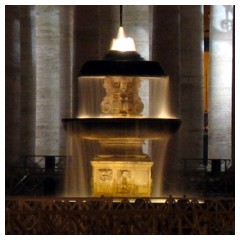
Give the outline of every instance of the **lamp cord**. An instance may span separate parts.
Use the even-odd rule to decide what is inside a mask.
[[[120,27],[122,27],[122,15],[123,7],[124,6],[120,5]]]

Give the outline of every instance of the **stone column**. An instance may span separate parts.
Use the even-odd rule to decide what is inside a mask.
[[[35,22],[35,10],[34,6],[21,6],[20,8],[21,20],[20,24],[21,32],[20,31],[21,39],[20,43],[21,45],[21,102],[21,119],[20,123],[21,129],[21,155],[35,155],[35,132],[36,122],[35,124],[36,116],[36,66],[35,45],[36,41]]]
[[[20,94],[21,90],[20,77],[20,33],[19,6],[6,6],[5,11],[5,24],[6,28],[5,37],[5,46],[6,50],[5,55],[5,68],[6,72],[5,89],[5,104],[6,108],[5,113],[5,128],[6,130],[5,134],[6,158],[6,168],[10,167],[10,166],[19,161],[20,149]]]
[[[73,117],[94,116],[100,116],[100,104],[104,95],[104,90],[101,81],[95,79],[79,80],[78,75],[83,64],[89,60],[99,60],[103,58],[105,53],[110,49],[111,40],[116,34],[118,29],[116,25],[118,17],[116,6],[75,6],[74,13],[74,41],[73,64],[73,83],[72,87],[73,91],[72,99],[73,113]],[[80,141],[76,136],[71,137],[72,142],[71,149],[69,150],[74,160],[67,162],[67,168],[65,190],[65,194],[77,194],[80,196],[91,196],[91,171],[92,171],[90,162],[92,161],[98,151],[99,146],[97,141],[83,140]]]
[[[88,116],[95,117],[100,115],[100,105],[104,95],[104,90],[100,81],[83,81],[79,82],[77,75],[78,75],[83,64],[89,60],[99,60],[103,58],[105,53],[110,49],[111,41],[117,32],[118,29],[116,25],[117,19],[117,6],[75,6],[74,43],[74,75],[73,90],[74,88],[73,102],[74,116]]]
[[[202,64],[203,51],[202,47],[203,37],[201,6],[154,6],[153,21],[153,42],[152,51],[153,60],[159,61],[169,76],[169,111],[171,116],[179,117],[182,121],[180,130],[170,140],[167,147],[164,166],[159,163],[158,156],[154,156],[156,163],[160,164],[165,169],[164,178],[165,183],[171,188],[171,192],[180,192],[181,190],[177,183],[180,178],[180,169],[182,169],[181,158],[202,158],[203,122],[203,106],[202,99],[203,69]],[[172,188],[176,185],[176,189]],[[160,146],[155,147],[160,149]]]
[[[211,9],[210,34],[210,64],[209,103],[209,158],[226,159],[231,159],[231,121],[232,113],[231,109],[232,93],[232,27],[233,7],[229,5],[220,5],[218,6],[212,6]]]
[[[179,62],[180,60],[180,31],[179,27],[180,21],[180,11],[179,6],[153,6],[152,53],[152,60],[157,61],[162,65],[166,73],[169,77],[169,92],[167,102],[166,102],[168,111],[170,115],[179,117],[180,109],[180,78],[179,80],[180,68]],[[152,147],[152,158],[154,162],[153,169],[153,182],[155,181],[155,185],[153,191],[153,196],[161,196],[165,192],[172,191],[173,188],[169,189],[165,189],[167,185],[173,186],[172,181],[173,176],[175,176],[175,169],[180,160],[178,145],[178,134],[171,138],[170,142],[167,140],[153,142]],[[153,112],[158,106],[158,102],[155,102],[155,99],[151,98],[152,110]]]
[[[150,39],[151,31],[149,31],[150,22],[151,16],[150,6],[138,5],[127,5],[123,7],[123,26],[125,30],[127,37],[132,37],[135,43],[137,52],[146,60],[149,60],[150,48]],[[149,81],[142,81],[141,86],[139,90],[139,94],[144,104],[144,109],[142,114],[145,116],[149,115]]]
[[[73,97],[73,114],[75,117],[84,116],[96,116],[99,111],[95,103],[100,100],[101,96],[97,96],[101,90],[101,86],[95,81],[85,81],[87,83],[79,82],[78,75],[82,66],[86,61],[91,60],[95,60],[99,59],[99,38],[98,25],[99,21],[98,14],[98,6],[76,6],[74,14],[74,71],[73,88],[74,92]]]
[[[119,6],[108,6],[100,5],[102,6],[98,6],[98,34],[99,38],[98,43],[98,52],[99,50],[98,57],[101,60],[104,56],[110,49],[111,42],[113,38],[117,38],[116,37],[119,25],[119,17],[118,19],[119,14],[118,10]]]
[[[62,140],[63,136],[63,132],[61,120],[62,117],[71,113],[70,107],[71,90],[70,92],[71,82],[71,50],[72,45],[71,40],[71,16],[70,18],[71,7],[59,6],[36,6],[36,78],[36,154],[47,155],[59,155],[60,151],[59,146],[63,146]]]
[[[179,27],[180,21],[180,11],[179,6],[154,6],[153,13],[153,24],[152,55],[152,60],[157,61],[161,64],[166,73],[169,77],[169,101],[168,106],[170,115],[179,116],[180,112],[179,90],[180,54],[180,31]]]
[[[149,44],[150,32],[149,30],[151,13],[150,10],[150,6],[140,5],[125,5],[127,6],[123,6],[123,26],[128,37],[130,37],[134,39],[136,47],[136,49],[141,55],[145,60],[149,60],[149,50],[150,46]]]
[[[60,59],[60,67],[59,71],[60,77],[59,81],[60,81],[59,89],[60,93],[59,99],[60,109],[60,113],[58,121],[60,122],[59,131],[60,136],[59,141],[59,154],[62,155],[66,154],[66,145],[67,147],[66,138],[66,131],[63,126],[61,119],[68,117],[73,117],[73,109],[72,98],[74,89],[73,88],[73,65],[74,47],[73,40],[74,31],[73,33],[74,25],[74,6],[62,6],[59,8],[60,22],[60,37],[59,35],[60,41],[59,57]]]
[[[182,121],[181,132],[180,131],[181,137],[180,154],[181,158],[202,158],[203,154],[203,118],[204,114],[203,105],[203,56],[204,52],[203,45],[203,19],[202,6],[196,6],[180,6],[180,44],[181,42],[180,51],[180,85],[181,117]]]
[[[59,45],[60,41],[59,22],[59,6],[36,6],[36,83],[37,88],[36,95],[36,154],[45,155],[58,155],[59,127],[60,105],[59,107],[60,94],[59,89],[60,85],[59,81],[60,75],[60,64]]]
[[[131,37],[134,41],[136,46],[136,51],[146,60],[150,59],[150,47],[151,30],[150,25],[151,27],[152,14],[151,7],[146,5],[123,5],[123,13],[122,19],[123,23],[122,23],[126,33],[127,37]],[[145,117],[149,116],[149,107],[150,109],[149,102],[149,81],[141,81],[141,86],[139,90],[139,95],[144,105],[144,108],[142,114]],[[149,141],[145,141],[145,143],[143,146],[143,150],[146,154],[150,152],[149,147]],[[119,6],[118,9],[119,11]]]

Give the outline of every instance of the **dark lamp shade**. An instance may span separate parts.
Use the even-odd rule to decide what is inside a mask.
[[[166,76],[165,72],[159,63],[155,61],[146,61],[136,52],[129,52],[109,51],[105,56],[103,60],[99,60],[87,61],[83,66],[79,74],[80,77],[86,77],[119,76],[126,76],[147,77],[157,77]]]

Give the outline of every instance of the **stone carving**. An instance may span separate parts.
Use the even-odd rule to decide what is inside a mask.
[[[141,99],[138,95],[138,90],[140,86],[140,79],[135,77],[105,77],[103,86],[106,91],[106,95],[103,100],[101,104],[101,114],[108,114],[114,116],[126,116],[130,115],[135,116],[140,116],[143,110],[144,106]]]
[[[97,158],[96,160],[91,162],[93,169],[93,173],[94,173],[92,181],[93,185],[93,196],[98,197],[103,195],[106,196],[116,196],[124,197],[128,196],[131,197],[150,196],[151,192],[151,186],[152,182],[151,175],[151,168],[153,164],[152,162],[141,162],[122,160],[124,161],[116,161],[114,157],[107,160]]]
[[[125,193],[130,192],[131,184],[130,186],[131,180],[131,172],[128,170],[119,170],[117,175],[118,189],[119,192],[123,192]]]
[[[98,180],[102,181],[103,182],[111,181],[112,179],[112,170],[110,169],[98,169],[98,173],[97,171],[98,176]]]

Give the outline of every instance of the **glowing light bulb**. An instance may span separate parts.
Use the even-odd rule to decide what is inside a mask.
[[[136,51],[135,44],[133,39],[128,37],[128,39],[126,36],[123,27],[120,27],[118,31],[118,34],[116,39],[113,39],[112,44],[110,50],[125,52],[128,51]]]

